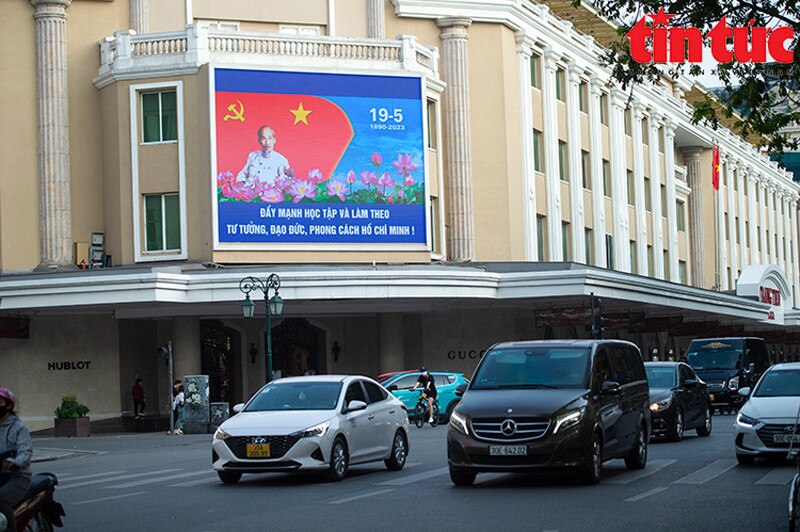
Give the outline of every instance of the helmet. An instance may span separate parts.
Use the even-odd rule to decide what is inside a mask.
[[[12,410],[15,406],[16,401],[14,395],[9,388],[0,388],[0,397],[4,398],[10,405]]]

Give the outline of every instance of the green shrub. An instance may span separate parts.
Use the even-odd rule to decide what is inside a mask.
[[[75,395],[67,395],[62,398],[62,403],[55,411],[55,417],[59,419],[67,419],[83,417],[87,415],[89,411],[88,407],[78,402]]]

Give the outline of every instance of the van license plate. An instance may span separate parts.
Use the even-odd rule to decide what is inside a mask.
[[[521,446],[505,446],[495,445],[489,447],[489,454],[493,456],[510,456],[527,455],[527,447],[523,445]]]
[[[710,393],[709,398],[712,403],[715,399],[715,395],[714,394],[711,394]]]

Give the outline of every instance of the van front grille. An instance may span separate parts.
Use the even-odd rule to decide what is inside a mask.
[[[542,437],[547,431],[551,421],[546,418],[522,417],[509,417],[507,418],[476,418],[472,420],[471,425],[476,437],[483,440],[502,442],[512,442],[532,440]]]

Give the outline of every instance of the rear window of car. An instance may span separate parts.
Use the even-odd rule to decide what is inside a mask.
[[[446,386],[450,384],[451,383],[449,380],[447,375],[434,375],[434,382],[436,386]]]

